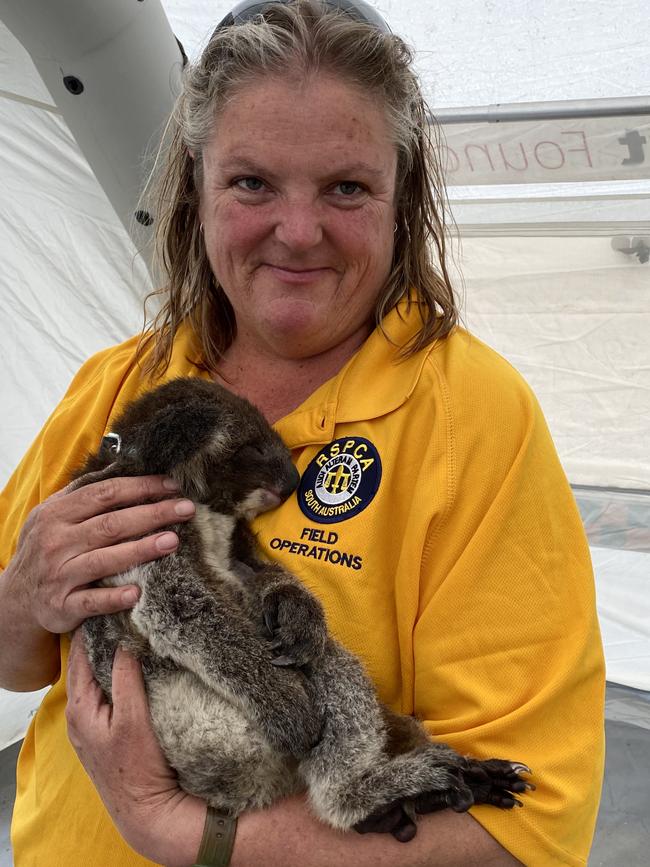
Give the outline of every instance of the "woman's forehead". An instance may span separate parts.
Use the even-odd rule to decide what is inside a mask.
[[[298,160],[303,158],[321,163],[335,159],[337,163],[349,164],[350,168],[367,169],[370,173],[389,170],[397,156],[385,112],[377,100],[365,94],[356,86],[332,75],[311,76],[307,81],[296,81],[288,77],[257,79],[240,88],[217,115],[212,139],[204,151],[207,160],[224,168],[235,162],[250,164],[250,168],[272,162],[285,155]]]

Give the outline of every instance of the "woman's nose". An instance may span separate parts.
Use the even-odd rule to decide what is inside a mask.
[[[295,252],[307,251],[319,245],[323,237],[323,230],[321,218],[318,207],[314,203],[308,202],[285,202],[281,207],[275,228],[276,239],[289,249]]]

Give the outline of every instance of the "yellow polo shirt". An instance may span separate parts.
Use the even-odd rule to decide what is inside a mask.
[[[461,330],[402,362],[394,345],[376,330],[346,366],[276,427],[291,450],[302,477],[299,491],[280,508],[257,518],[255,528],[265,549],[295,573],[323,600],[332,632],[364,661],[382,699],[397,710],[422,718],[430,733],[463,753],[521,761],[532,767],[537,790],[525,796],[525,809],[507,812],[479,805],[471,813],[501,844],[526,865],[586,865],[602,784],[604,669],[588,549],[577,511],[537,402],[515,369],[481,342]],[[12,832],[16,867],[73,867],[147,865],[120,838],[68,742],[64,716],[65,682],[59,678],[45,698],[26,736],[18,765],[18,789]],[[33,506],[66,483],[70,471],[110,428],[111,418],[145,387],[134,357],[136,338],[96,355],[84,365],[0,497],[0,564],[9,562],[23,521]],[[166,378],[204,374],[195,366],[196,350],[188,330],[180,331]],[[384,328],[398,346],[413,333],[418,315],[392,312]],[[68,641],[61,639],[62,670],[66,664]]]

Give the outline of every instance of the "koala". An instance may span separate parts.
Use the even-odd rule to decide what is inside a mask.
[[[131,611],[89,618],[81,628],[95,677],[110,701],[112,661],[118,644],[135,654],[142,666],[154,731],[183,788],[233,817],[250,808],[262,808],[287,795],[305,790],[312,810],[324,822],[339,830],[390,832],[404,843],[415,835],[417,815],[447,808],[460,812],[479,802],[506,809],[522,803],[514,795],[535,787],[520,776],[531,772],[524,764],[495,759],[483,761],[461,756],[446,745],[431,740],[419,722],[382,706],[360,661],[329,635],[321,603],[290,572],[262,556],[248,522],[257,514],[278,505],[293,493],[300,479],[283,442],[251,404],[212,382],[179,378],[153,390],[131,403],[75,478],[77,486],[112,477],[162,473],[176,479],[182,493],[197,504],[193,520],[171,526],[181,542],[175,553],[99,582],[104,586],[137,584],[142,593]]]

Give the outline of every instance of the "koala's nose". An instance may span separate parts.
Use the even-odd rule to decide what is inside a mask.
[[[296,489],[300,481],[300,475],[294,465],[292,464],[285,477],[280,491],[280,495],[283,501],[287,499]]]

